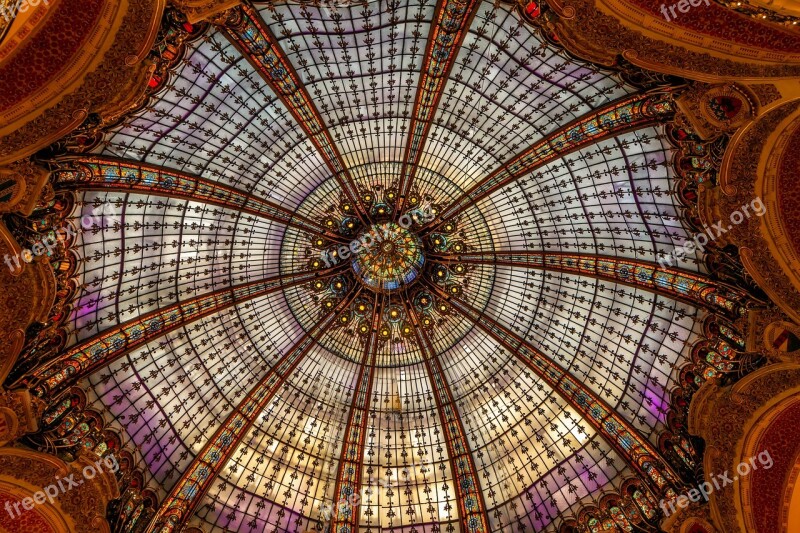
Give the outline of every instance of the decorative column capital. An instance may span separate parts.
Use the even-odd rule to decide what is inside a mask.
[[[50,173],[47,169],[28,159],[24,159],[0,167],[0,214],[7,213],[16,213],[26,216],[30,215],[39,203],[53,199],[54,194],[52,188],[48,183]]]
[[[31,395],[27,389],[13,391],[0,391],[0,447],[5,445],[24,435],[38,430],[38,423],[45,408],[45,402]]]

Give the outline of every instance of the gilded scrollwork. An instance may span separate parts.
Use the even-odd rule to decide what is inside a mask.
[[[241,4],[243,0],[174,0],[174,5],[184,13],[190,23],[194,23],[206,20],[226,10]]]
[[[38,422],[44,410],[44,402],[34,396],[26,389],[11,391],[4,391],[0,388],[0,447],[38,429]]]
[[[726,133],[730,134],[754,117],[757,112],[757,105],[754,101],[754,97],[747,93],[745,89],[735,84],[718,85],[714,86],[697,82],[693,84],[691,88],[679,96],[676,102],[695,131],[704,139],[712,139]]]
[[[0,164],[7,164],[29,156],[69,133],[82,123],[93,112],[113,117],[129,109],[144,91],[152,68],[152,62],[142,60],[142,50],[148,51],[152,44],[164,5],[163,0],[132,0],[121,14],[118,31],[105,36],[113,41],[113,47],[107,42],[108,50],[102,57],[102,61],[92,71],[72,74],[82,81],[74,91],[63,94],[64,80],[55,76],[45,82],[44,88],[54,95],[54,104],[30,119],[24,116],[14,130],[7,133],[0,143]],[[64,26],[66,21],[62,20],[58,23]],[[9,68],[4,63],[0,68]]]
[[[64,518],[64,524],[74,533],[94,533],[111,531],[106,516],[106,507],[110,501],[120,496],[113,472],[106,468],[99,468],[95,466],[99,457],[90,453],[84,453],[71,463],[67,463],[53,456],[21,448],[1,447],[0,455],[0,480],[6,492],[11,492],[20,497],[31,497],[36,491],[40,491],[46,486],[56,483],[58,479],[68,477],[82,481],[79,489],[65,491],[60,493],[53,503],[45,502],[38,512],[52,512]],[[83,477],[83,469],[91,465],[96,473],[90,480]]]
[[[719,185],[721,194],[716,194],[714,200],[721,217],[725,219],[758,196],[755,184],[759,178],[759,164],[763,152],[768,149],[768,138],[783,120],[800,108],[800,103],[795,102],[781,106],[760,117],[757,121],[740,134],[732,145],[723,164],[723,173]],[[759,227],[760,217],[748,217],[740,224],[731,226],[726,237],[738,246],[741,260],[762,288],[797,322],[799,316],[796,311],[800,308],[800,295],[785,271],[772,254],[770,244]]]
[[[26,159],[0,168],[0,213],[8,213],[15,212],[25,215],[30,215],[37,203],[52,195],[52,188],[48,183],[50,175],[47,170]]]
[[[774,84],[753,84],[748,87],[757,97],[760,104],[763,107],[781,99],[782,97],[781,93]]]
[[[795,64],[740,61],[716,56],[709,53],[691,50],[678,39],[655,38],[624,23],[617,17],[607,14],[598,7],[598,0],[570,0],[555,3],[551,0],[548,5],[557,6],[551,15],[537,24],[556,35],[559,42],[573,54],[601,64],[615,65],[620,57],[639,66],[669,74],[711,81],[734,77],[748,77],[759,78],[800,76],[800,66]],[[557,16],[559,11],[570,16]]]
[[[793,389],[800,388],[800,367],[795,364],[775,364],[760,369],[733,386],[721,387],[711,382],[702,386],[692,401],[689,418],[689,431],[704,438],[706,444],[705,465],[706,472],[718,472],[733,471],[741,458],[737,456],[736,443],[745,436],[746,423],[756,412],[773,398]],[[721,530],[730,533],[741,531],[737,518],[736,497],[733,490],[715,492],[711,496],[711,516]]]
[[[4,380],[12,368],[25,342],[25,334],[28,326],[35,322],[44,322],[49,314],[54,302],[56,290],[55,278],[51,266],[41,261],[36,261],[26,264],[22,259],[22,250],[4,224],[0,221],[0,257],[4,260],[0,267],[0,286],[4,287],[0,294],[0,380]]]

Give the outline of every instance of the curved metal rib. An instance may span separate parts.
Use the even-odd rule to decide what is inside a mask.
[[[514,355],[567,402],[631,467],[649,486],[655,494],[661,495],[669,499],[676,496],[676,489],[682,485],[680,478],[652,445],[631,426],[608,404],[547,356],[535,348],[523,338],[465,302],[449,295],[434,285],[426,282],[429,288],[451,303],[456,310]]]
[[[337,306],[326,312],[310,330],[304,333],[291,349],[277,361],[260,381],[219,427],[197,455],[165,499],[154,517],[148,530],[155,533],[172,533],[180,530],[192,515],[200,500],[206,493],[221,470],[227,463],[248,432],[304,357],[317,342],[314,336],[328,327],[339,312],[350,304],[361,293],[360,288],[341,300]]]
[[[323,225],[309,218],[295,213],[273,202],[244,193],[232,187],[203,178],[199,176],[137,161],[101,156],[85,156],[65,161],[72,163],[75,168],[64,168],[56,171],[54,185],[61,189],[82,190],[108,190],[120,192],[139,192],[171,198],[202,202],[247,213],[307,232],[324,235],[331,240],[343,243],[350,241],[330,231]]]
[[[410,192],[432,123],[432,119],[444,91],[445,86],[469,27],[478,10],[481,1],[471,0],[465,3],[453,0],[445,0],[438,3],[428,41],[409,129],[409,136],[404,154],[401,178],[398,189],[399,197],[398,209],[394,212],[395,220],[402,214],[406,198]]]
[[[563,127],[537,142],[475,184],[441,211],[436,218],[422,229],[428,231],[501,188],[544,165],[590,144],[670,118],[675,114],[675,106],[670,95],[660,93],[629,96],[596,110],[592,113],[582,117]]]
[[[433,391],[433,396],[444,433],[451,465],[461,524],[461,531],[472,533],[488,533],[490,523],[482,490],[480,486],[477,470],[462,421],[458,413],[452,393],[444,377],[444,373],[430,338],[421,326],[415,310],[404,300],[405,311],[412,319],[417,340],[424,355],[424,363]]]
[[[662,267],[645,261],[609,256],[561,252],[527,251],[480,252],[459,254],[438,254],[432,257],[443,263],[458,263],[499,265],[570,273],[637,287],[684,302],[722,313],[733,318],[741,316],[746,312],[747,292],[720,283],[700,274],[682,270]]]
[[[104,367],[149,342],[199,319],[240,303],[319,278],[334,275],[342,266],[322,271],[280,275],[263,280],[237,285],[192,298],[140,316],[83,341],[33,372],[33,393],[40,397],[53,393],[92,374],[98,369]]]
[[[380,316],[379,297],[376,293],[373,309],[372,329],[367,337],[362,365],[357,381],[352,405],[346,426],[334,493],[335,505],[332,527],[333,531],[347,530],[353,533],[357,533],[359,523],[357,510],[349,502],[349,498],[359,490],[361,486],[367,419],[369,411],[369,404],[374,384],[375,374],[374,369],[378,347],[377,336],[377,317]]]
[[[222,28],[228,38],[250,62],[291,113],[318,151],[347,198],[355,206],[360,206],[358,188],[338,149],[305,87],[289,59],[256,9],[248,4],[230,10],[234,16],[229,18],[230,23]],[[355,209],[363,224],[368,225],[369,220],[363,213],[363,209]]]

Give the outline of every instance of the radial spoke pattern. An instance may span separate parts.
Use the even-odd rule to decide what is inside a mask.
[[[354,530],[358,525],[358,508],[353,498],[360,491],[363,465],[364,447],[368,414],[368,405],[373,392],[375,357],[378,350],[377,328],[372,328],[368,335],[365,346],[364,359],[357,381],[351,411],[347,423],[334,493],[336,500],[330,512],[334,513],[332,525],[337,532],[342,526]],[[386,306],[384,302],[379,303],[379,298],[377,294],[374,301],[373,324],[375,315],[381,313],[381,308]]]
[[[670,396],[703,333],[700,319],[710,313],[734,319],[748,306],[747,295],[707,273],[700,251],[665,266],[658,262],[690,238],[676,189],[671,136],[678,86],[643,92],[612,71],[580,61],[545,41],[512,4],[485,1],[391,0],[384,2],[259,2],[229,9],[178,57],[163,89],[109,130],[95,152],[60,159],[54,183],[60,202],[72,202],[79,291],[66,319],[66,347],[27,378],[40,395],[85,383],[92,400],[140,451],[164,502],[152,526],[163,533],[194,525],[206,531],[378,533],[558,531],[604,494],[636,488],[641,506],[669,495],[683,483],[659,451],[659,437],[666,427]]]
[[[310,96],[271,32],[255,9],[249,6],[245,6],[233,12],[236,20],[230,23],[231,30],[227,34],[230,38],[253,64],[273,90],[282,100],[302,128],[318,149],[344,194],[354,204],[359,196],[354,183],[331,137],[325,128]]]
[[[287,376],[295,369],[302,359],[314,347],[314,335],[327,326],[340,308],[329,311],[318,323],[317,327],[301,336],[296,343],[275,365],[236,408],[208,441],[192,463],[187,468],[153,520],[154,530],[160,533],[171,533],[181,528],[191,515],[199,500],[206,492],[220,470],[228,461],[244,435],[266,408],[280,389]],[[346,307],[347,299],[340,303],[341,308]]]
[[[402,174],[398,187],[400,202],[395,218],[399,216],[406,204],[406,197],[410,195],[418,165],[423,153],[422,149],[431,127],[431,120],[442,97],[446,82],[457,57],[457,53],[480,3],[476,0],[472,0],[465,3],[453,0],[439,2],[434,19],[434,24],[429,35],[423,66],[411,122],[409,128],[411,132],[403,159],[404,163]]]
[[[453,299],[454,306],[495,339],[521,358],[538,376],[549,384],[571,404],[581,415],[584,420],[594,427],[627,461],[632,466],[650,483],[656,493],[666,493],[671,497],[677,496],[673,489],[680,483],[679,478],[659,455],[655,448],[634,432],[619,416],[614,413],[614,409],[593,394],[542,353],[535,350],[519,337],[485,316],[477,313],[475,309],[461,301]]]
[[[452,393],[444,379],[444,373],[425,329],[420,327],[420,318],[412,306],[407,306],[408,312],[412,315],[414,324],[418,328],[417,339],[426,354],[425,367],[429,375],[434,400],[441,418],[449,450],[453,471],[455,475],[454,483],[459,503],[459,511],[463,530],[476,533],[488,532],[489,523],[484,496],[478,483],[477,472],[461,419],[458,413]]]
[[[302,283],[321,277],[317,274],[305,272],[283,276],[224,289],[179,303],[139,317],[87,340],[75,346],[35,374],[36,380],[43,382],[33,390],[40,396],[62,389],[68,384],[87,376],[97,369],[108,365],[119,358],[152,340],[210,314],[216,313],[228,307]]]

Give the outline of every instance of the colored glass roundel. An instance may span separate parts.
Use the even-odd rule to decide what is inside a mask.
[[[408,286],[417,280],[425,262],[421,239],[407,229],[393,222],[373,225],[359,236],[359,240],[362,244],[352,261],[352,268],[363,284],[369,288],[378,292],[390,292]]]

